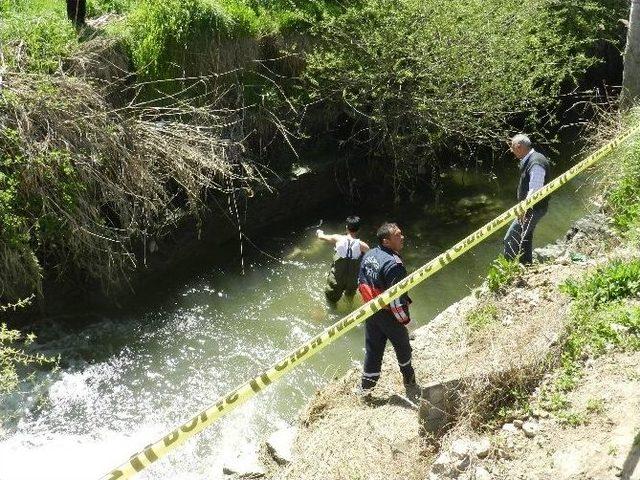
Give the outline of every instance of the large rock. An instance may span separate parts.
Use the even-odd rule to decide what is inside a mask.
[[[266,444],[269,452],[277,463],[284,465],[291,463],[293,458],[292,448],[297,432],[297,427],[289,427],[277,431],[270,435]]]
[[[567,251],[567,245],[563,243],[553,243],[540,248],[536,248],[533,253],[534,259],[541,263],[551,262],[563,256]]]
[[[475,453],[478,458],[482,459],[486,458],[489,454],[491,450],[491,443],[489,439],[483,436],[475,445]]]
[[[266,476],[266,470],[263,465],[260,464],[256,456],[244,455],[245,456],[240,456],[232,460],[225,462],[223,469],[223,473],[227,475],[234,475],[239,478],[258,478]]]

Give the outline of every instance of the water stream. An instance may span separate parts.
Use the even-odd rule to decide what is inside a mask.
[[[0,407],[5,432],[0,437],[0,480],[97,479],[127,459],[131,455],[212,403],[216,398],[257,373],[347,313],[352,306],[341,302],[337,312],[327,310],[322,291],[332,255],[330,248],[314,238],[312,227],[322,218],[325,232],[340,232],[348,209],[340,207],[337,201],[305,220],[251,239],[261,251],[245,243],[245,275],[241,274],[237,243],[197,259],[197,267],[190,266],[140,292],[138,304],[117,313],[76,313],[70,305],[68,317],[49,319],[38,326],[39,346],[45,353],[62,355],[62,369],[54,373],[40,372],[16,394],[2,399]],[[224,460],[256,449],[270,432],[295,420],[298,411],[317,388],[363,360],[363,332],[360,326],[204,432],[138,475],[140,479],[221,479]],[[397,221],[406,233],[404,257],[410,272],[514,204],[515,161],[496,175],[457,171],[446,178],[446,192],[438,209],[420,197],[401,205],[367,200],[365,194],[358,212],[365,220],[361,236],[373,245],[375,228],[385,219]],[[440,311],[469,292],[469,288],[479,285],[492,259],[500,252],[502,231],[480,245],[415,289],[412,296],[413,329],[426,324]],[[585,178],[578,178],[554,195],[549,213],[536,230],[536,247],[556,239],[586,210]],[[557,167],[556,174],[569,165],[565,161]]]

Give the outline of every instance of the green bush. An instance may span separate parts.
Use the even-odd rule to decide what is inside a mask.
[[[487,274],[487,283],[489,290],[495,293],[502,291],[505,287],[511,284],[522,272],[522,267],[518,261],[519,260],[508,260],[501,254],[497,259],[492,262]]]
[[[582,281],[569,280],[562,285],[561,290],[593,308],[597,308],[602,305],[613,301],[636,296],[640,293],[640,260],[635,259],[631,261],[613,261],[608,265],[599,269]]]
[[[41,354],[28,352],[29,348],[33,343],[36,338],[34,334],[23,335],[20,331],[8,328],[5,323],[0,322],[0,395],[8,393],[16,389],[21,378],[20,374],[35,366],[56,367],[59,359],[45,356]],[[28,299],[12,305],[0,305],[0,312],[23,307],[27,305],[29,301]]]
[[[589,55],[598,38],[612,37],[618,18],[626,16],[626,2],[537,0],[525,2],[514,0],[474,0],[462,2],[444,2],[437,0],[364,0],[348,7],[345,14],[320,20],[313,30],[318,40],[318,48],[308,55],[304,87],[310,100],[329,99],[341,107],[354,123],[352,140],[363,143],[379,154],[393,157],[398,175],[410,185],[425,165],[440,162],[443,152],[467,151],[480,145],[503,148],[503,141],[512,130],[511,122],[524,122],[525,129],[533,133],[542,118],[552,117],[559,93],[598,60]]]
[[[250,8],[240,3],[229,2],[224,6],[216,2],[205,0],[168,0],[160,2],[153,0],[140,0],[128,14],[125,29],[125,37],[130,47],[135,65],[139,71],[150,76],[165,76],[173,74],[177,70],[171,68],[171,50],[177,48],[185,49],[192,42],[202,37],[220,39],[232,36],[249,35],[256,31],[255,15]]]

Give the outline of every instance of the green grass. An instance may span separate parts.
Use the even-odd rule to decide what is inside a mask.
[[[64,2],[51,0],[18,0],[1,4],[3,21],[0,21],[0,48],[9,67],[15,69],[38,73],[51,73],[58,69],[62,58],[69,55],[77,46],[76,32],[71,24],[66,18],[66,8]]]
[[[469,313],[466,318],[467,323],[473,332],[478,332],[494,322],[498,319],[498,310],[495,304],[490,303],[479,307],[470,312]]]
[[[640,292],[640,258],[629,261],[616,260],[604,267],[599,268],[596,272],[581,281],[569,280],[563,284],[560,290],[595,309],[604,304],[629,297],[637,297]]]
[[[568,335],[563,347],[560,366],[552,383],[544,388],[540,396],[540,406],[555,413],[561,422],[571,426],[576,426],[587,422],[589,415],[601,413],[604,408],[603,400],[593,398],[588,402],[584,412],[575,412],[565,394],[575,388],[583,375],[583,362],[588,358],[595,358],[611,351],[640,351],[640,307],[630,300],[637,298],[640,288],[640,260],[636,259],[628,261],[613,261],[579,280],[568,280],[560,289],[573,298]]]

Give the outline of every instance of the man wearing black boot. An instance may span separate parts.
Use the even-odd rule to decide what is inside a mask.
[[[419,391],[411,361],[411,348],[407,326],[410,322],[409,309],[410,299],[406,293],[394,301],[365,321],[365,342],[366,352],[361,387],[364,394],[368,393],[376,384],[380,376],[382,361],[387,339],[391,342],[395,352],[408,396],[415,399]],[[406,277],[407,273],[399,253],[403,246],[404,236],[396,223],[385,223],[376,231],[379,245],[365,254],[361,263],[358,281],[358,289],[364,300],[369,301]]]

